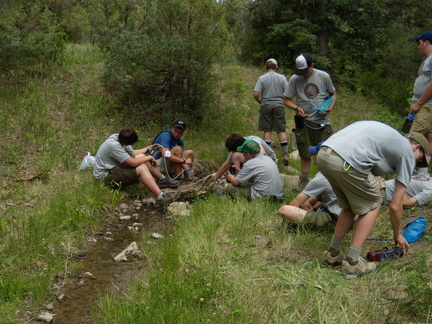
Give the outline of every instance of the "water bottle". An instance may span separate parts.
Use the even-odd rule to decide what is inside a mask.
[[[230,163],[229,170],[229,172],[230,174],[235,176],[236,174],[236,170],[234,166],[234,163]]]
[[[193,170],[194,169],[191,168],[187,169],[187,177],[190,182],[193,178]]]
[[[406,119],[402,128],[402,132],[407,133],[409,133],[410,130],[414,120],[415,116],[414,114],[410,113]]]
[[[425,218],[423,216],[411,221],[407,224],[403,233],[403,237],[407,240],[408,243],[412,243],[415,242],[424,235],[425,230],[426,226],[426,222]]]

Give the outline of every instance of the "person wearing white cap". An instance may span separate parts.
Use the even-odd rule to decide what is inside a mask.
[[[296,112],[295,121],[295,132],[298,150],[301,158],[301,169],[302,173],[297,191],[302,191],[309,181],[309,173],[311,161],[311,153],[307,151],[309,146],[314,146],[330,137],[333,132],[328,115],[332,111],[336,98],[336,90],[332,82],[330,75],[326,72],[315,68],[311,56],[307,54],[301,54],[296,59],[296,70],[289,80],[284,93],[284,105]],[[296,98],[296,103],[292,102],[294,97]],[[329,103],[329,106],[322,106]],[[322,107],[324,109],[317,109]]]
[[[260,105],[260,114],[258,126],[258,130],[263,132],[263,138],[268,145],[271,145],[273,131],[277,132],[283,154],[283,163],[288,166],[288,147],[286,131],[286,122],[284,102],[284,98],[283,94],[287,85],[287,81],[285,76],[277,72],[278,64],[274,58],[271,58],[266,61],[266,67],[267,71],[264,75],[260,76],[254,88],[254,98]]]
[[[428,141],[427,161],[430,161],[432,153],[432,73],[432,31],[427,31],[419,35],[412,38],[417,41],[419,52],[426,57],[418,71],[418,76],[415,81],[413,91],[412,104],[410,108],[410,113],[414,114],[415,116],[411,131],[418,132],[425,136]],[[422,174],[429,177],[429,167],[424,167],[422,168],[418,168],[418,173]]]

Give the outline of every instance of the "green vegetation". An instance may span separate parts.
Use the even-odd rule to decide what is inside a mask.
[[[417,1],[358,1],[355,7],[345,0],[305,2],[230,0],[217,1],[203,0],[33,1],[4,1],[0,17],[0,126],[2,138],[0,153],[0,253],[3,257],[0,266],[0,318],[7,323],[21,323],[29,320],[27,311],[34,315],[42,304],[54,299],[52,289],[69,281],[74,255],[88,247],[88,239],[98,232],[113,210],[131,191],[113,191],[94,181],[91,172],[78,170],[81,159],[88,152],[94,153],[106,137],[126,126],[134,128],[140,136],[139,146],[147,145],[163,125],[178,117],[187,118],[189,125],[185,138],[187,145],[195,149],[199,159],[211,159],[221,164],[226,156],[224,141],[229,133],[255,134],[259,107],[252,97],[252,88],[263,69],[246,65],[261,63],[270,56],[278,58],[284,75],[290,76],[293,58],[300,52],[307,51],[315,55],[317,67],[328,69],[335,81],[339,97],[331,118],[335,130],[361,119],[377,119],[400,129],[410,96],[413,80],[421,59],[414,44],[405,40],[428,28],[429,3]],[[330,239],[331,233],[310,232],[302,228],[289,231],[282,227],[277,211],[280,205],[264,199],[252,202],[219,198],[211,194],[194,202],[190,217],[173,215],[174,233],[150,246],[144,238],[141,244],[148,266],[127,291],[103,295],[97,302],[102,312],[94,317],[100,323],[404,323],[430,322],[432,290],[430,235],[412,246],[412,251],[397,261],[381,264],[376,273],[348,282],[336,271],[320,265],[320,258]],[[373,238],[391,237],[392,233],[385,206],[372,233]],[[405,209],[405,217],[426,216],[430,223],[429,207]],[[362,252],[381,248],[389,242],[369,241]],[[296,194],[286,188],[287,202]],[[288,132],[293,126],[292,115],[288,114]],[[289,163],[298,170],[299,161]],[[139,196],[151,195],[145,190]]]

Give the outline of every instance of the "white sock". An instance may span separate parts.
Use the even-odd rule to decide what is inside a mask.
[[[166,178],[163,174],[158,180],[159,181],[161,181],[165,179]]]
[[[159,200],[159,201],[163,199],[164,195],[165,194],[161,191],[159,195],[157,195],[157,200]]]

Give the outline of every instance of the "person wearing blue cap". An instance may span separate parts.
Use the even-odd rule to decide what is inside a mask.
[[[419,35],[412,38],[417,41],[420,54],[426,56],[418,71],[418,76],[415,81],[413,91],[412,104],[410,108],[410,113],[414,114],[415,118],[411,130],[413,132],[417,132],[425,136],[428,141],[428,150],[426,156],[427,161],[430,161],[432,153],[432,73],[432,31],[426,31]],[[418,168],[418,173],[429,176],[429,167],[424,167],[422,168]]]

